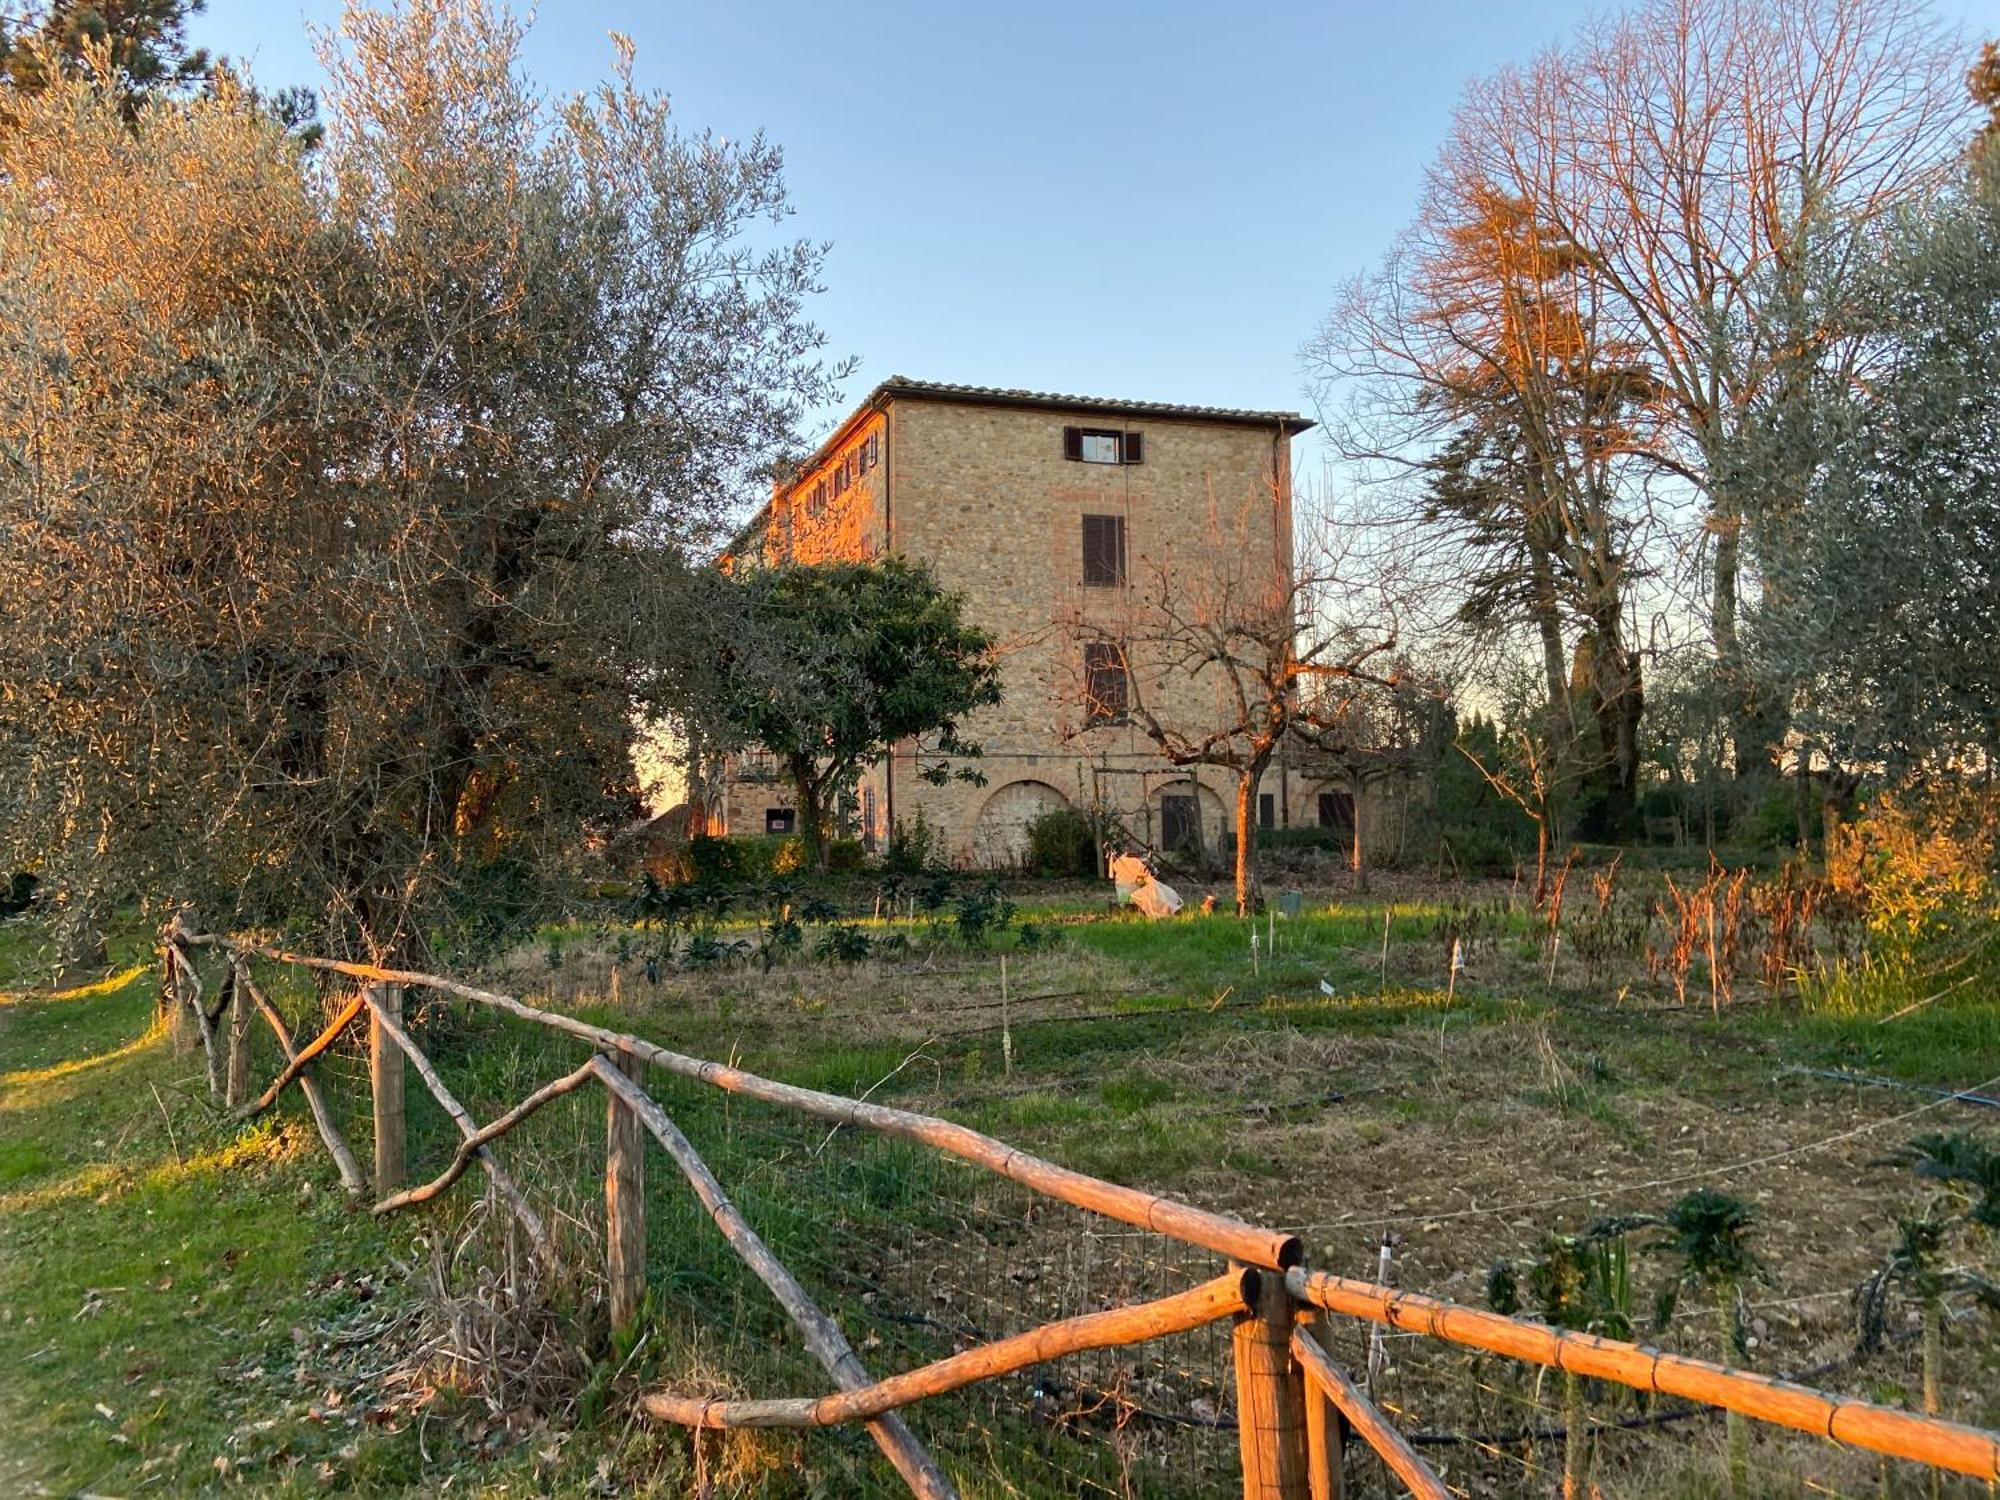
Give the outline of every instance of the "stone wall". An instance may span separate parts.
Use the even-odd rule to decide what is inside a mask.
[[[838,447],[774,498],[766,554],[810,561],[897,553],[932,564],[944,586],[966,594],[969,616],[999,641],[1004,699],[965,726],[985,752],[976,765],[985,783],[930,785],[919,774],[938,761],[907,742],[864,776],[859,792],[864,837],[880,848],[895,821],[922,819],[938,834],[946,857],[965,865],[1011,864],[1024,851],[1026,822],[1050,806],[1100,807],[1118,819],[1136,843],[1161,844],[1168,798],[1195,798],[1206,848],[1220,852],[1234,816],[1234,777],[1218,767],[1175,768],[1132,723],[1087,726],[1082,703],[1083,639],[1099,626],[1122,636],[1141,626],[1162,582],[1190,579],[1213,587],[1218,568],[1234,586],[1284,590],[1290,577],[1289,441],[1278,427],[1177,417],[1114,418],[1088,410],[1044,410],[897,396],[844,434]],[[1219,679],[1134,659],[1145,701],[1175,727],[1206,732],[1228,713]],[[1081,517],[1114,514],[1126,522],[1127,583],[1084,585]],[[1075,426],[1142,433],[1142,462],[1090,465],[1064,456],[1064,428]],[[791,806],[782,782],[731,784],[725,821],[731,833],[762,833],[766,808]],[[1283,827],[1316,824],[1320,784],[1274,767],[1265,780]],[[803,499],[845,453],[876,439],[881,461],[815,515]],[[1384,818],[1371,816],[1363,793],[1363,841],[1373,846]]]

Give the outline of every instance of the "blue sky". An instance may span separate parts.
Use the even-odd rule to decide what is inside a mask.
[[[1412,212],[1420,180],[1464,81],[1557,40],[1602,7],[1579,0],[1419,0],[1406,4],[1299,4],[1016,0],[1000,5],[878,0],[874,3],[551,3],[527,39],[529,71],[555,92],[591,85],[609,69],[613,28],[634,38],[640,82],[669,90],[683,123],[738,137],[760,128],[785,148],[799,234],[832,242],[827,291],[815,311],[834,352],[859,357],[849,397],[891,375],[1232,406],[1301,408],[1297,355],[1344,279],[1376,261]],[[338,0],[212,0],[191,38],[244,60],[267,86],[319,81],[305,29],[338,16]],[[1941,10],[1976,34],[2000,34],[2000,0],[1957,0]]]

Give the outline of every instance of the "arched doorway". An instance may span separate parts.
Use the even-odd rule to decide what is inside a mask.
[[[1025,779],[1004,784],[993,791],[982,805],[969,840],[969,852],[972,864],[985,868],[1015,867],[1024,863],[1028,852],[1028,825],[1047,812],[1069,806],[1068,799],[1046,782]]]

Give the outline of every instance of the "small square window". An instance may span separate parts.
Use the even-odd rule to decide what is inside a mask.
[[[1141,463],[1143,448],[1143,435],[1135,431],[1065,427],[1063,431],[1063,452],[1066,459],[1089,463],[1111,465],[1135,465]]]
[[[770,834],[790,834],[795,831],[796,810],[788,808],[767,808],[765,815],[765,833]]]

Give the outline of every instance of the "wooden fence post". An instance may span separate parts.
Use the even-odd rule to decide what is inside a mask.
[[[162,970],[160,1008],[167,1028],[171,1051],[176,1055],[191,1051],[193,1034],[182,974],[180,953],[174,942],[175,928],[170,923],[162,944]]]
[[[644,1203],[644,1151],[646,1132],[639,1114],[615,1092],[607,1089],[607,1125],[605,1179],[604,1184],[607,1270],[611,1326],[616,1333],[629,1329],[638,1315],[645,1290],[646,1237]],[[617,1070],[635,1083],[643,1084],[644,1064],[635,1054],[621,1049],[612,1061]]]
[[[1281,1275],[1267,1271],[1258,1273],[1255,1310],[1237,1318],[1232,1334],[1244,1500],[1310,1500],[1306,1439],[1306,1404],[1303,1378],[1290,1349],[1296,1312]]]
[[[373,1105],[375,1190],[379,1198],[404,1187],[407,1177],[405,1090],[407,1064],[403,1052],[376,1016],[377,1006],[399,1024],[402,1017],[402,989],[397,985],[370,986],[369,1060]]]
[[[250,1027],[254,1009],[253,1003],[244,992],[241,973],[235,958],[231,955],[223,981],[229,996],[229,1029],[226,1066],[225,1103],[230,1109],[240,1107],[248,1098],[250,1055]]]

